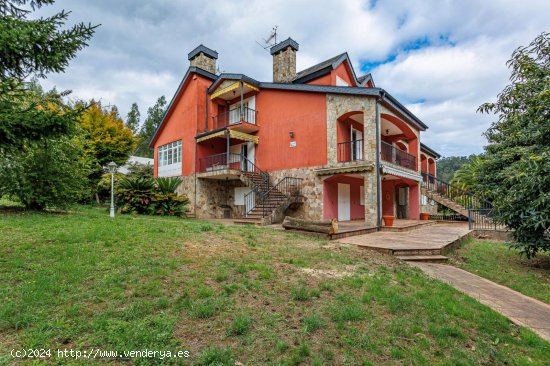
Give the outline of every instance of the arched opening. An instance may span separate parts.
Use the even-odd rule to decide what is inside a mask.
[[[351,111],[340,116],[337,120],[337,162],[347,162],[359,160],[363,160],[363,156],[364,114],[360,111]]]
[[[421,154],[420,156],[421,166],[421,172],[423,173],[427,173],[429,172],[428,167],[428,160],[426,155],[425,154]]]
[[[430,175],[435,176],[436,174],[436,163],[434,159],[430,157],[428,159],[428,171]]]
[[[417,156],[419,147],[419,143],[417,135],[413,129],[406,123],[402,120],[390,114],[382,113],[381,116],[381,159],[408,169],[417,171],[418,167]]]

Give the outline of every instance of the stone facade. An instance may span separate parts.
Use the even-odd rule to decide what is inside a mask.
[[[287,47],[287,48],[277,53],[273,54],[273,82],[278,83],[288,83],[292,81],[296,76],[296,51],[291,47]]]
[[[208,56],[202,52],[200,52],[200,53],[190,60],[190,66],[192,66],[200,68],[213,74],[217,73],[216,72],[216,59],[212,58]]]
[[[364,128],[363,135],[364,144],[363,153],[363,159],[367,162],[376,163],[376,147],[377,141],[380,137],[376,132],[377,113],[378,113],[376,98],[365,96],[357,96],[338,94],[327,94],[327,146],[328,162],[329,166],[337,165],[337,127],[338,119],[343,116],[352,112],[359,112],[363,114],[363,124]],[[365,194],[365,222],[367,226],[376,228],[378,219],[377,202],[377,192],[379,185],[376,169],[370,172],[365,172],[361,174],[364,178]],[[381,213],[381,207],[379,209]]]
[[[190,201],[189,209],[199,218],[223,218],[225,209],[231,209],[231,218],[238,218],[243,216],[243,206],[234,206],[234,188],[246,186],[239,180],[196,179],[197,189],[196,196],[195,194],[194,175],[190,176],[183,176],[183,181],[178,189],[178,193],[186,195]]]

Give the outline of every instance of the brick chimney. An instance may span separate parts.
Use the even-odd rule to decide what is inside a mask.
[[[296,53],[299,48],[299,44],[291,38],[287,39],[270,48],[270,52],[273,57],[273,82],[278,83],[290,83],[296,76]]]
[[[190,61],[190,66],[194,66],[200,68],[213,74],[216,74],[216,61],[218,57],[218,53],[215,51],[201,44],[198,46],[188,54],[188,58]]]

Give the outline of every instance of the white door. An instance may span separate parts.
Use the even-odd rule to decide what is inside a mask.
[[[338,221],[350,221],[350,185],[346,184],[338,183]]]

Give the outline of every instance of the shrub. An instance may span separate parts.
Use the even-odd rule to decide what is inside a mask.
[[[181,178],[161,178],[155,179],[141,177],[133,179],[124,178],[118,183],[117,200],[123,213],[153,214],[167,216],[180,216],[185,214],[186,206],[189,202],[187,196],[178,196],[175,191],[181,182]]]

